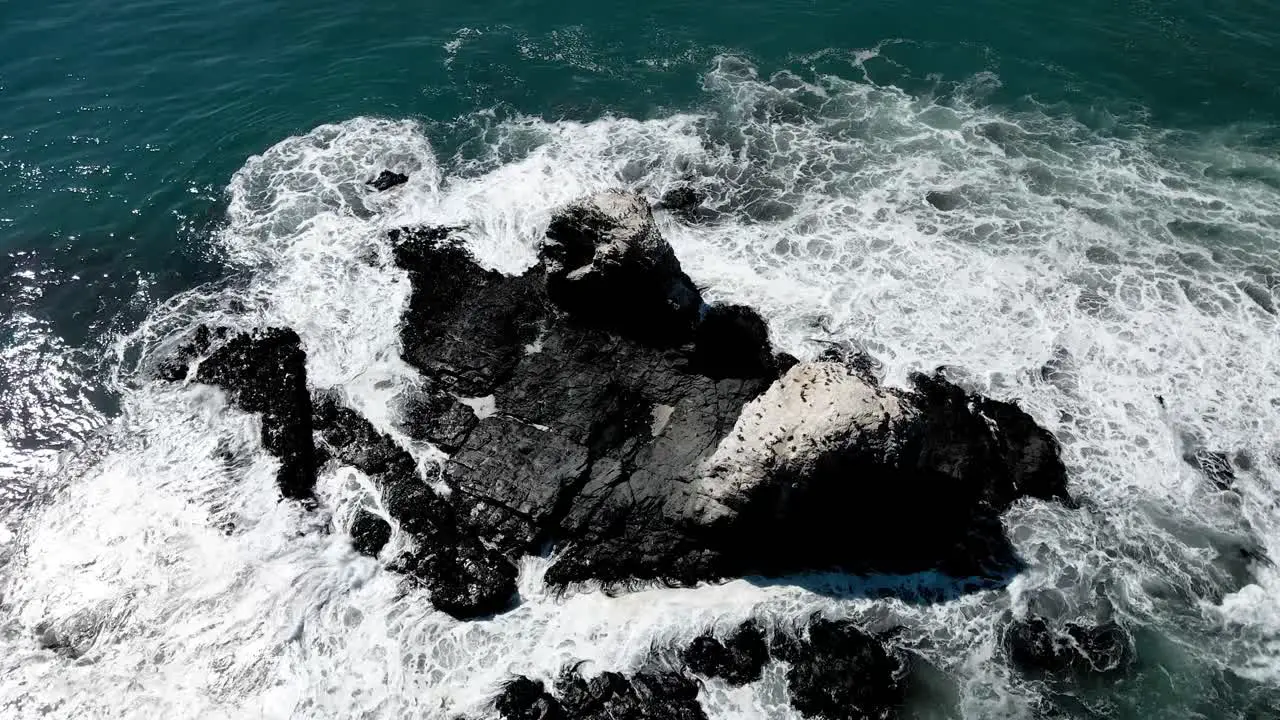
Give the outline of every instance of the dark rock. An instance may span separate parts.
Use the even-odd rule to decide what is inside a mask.
[[[1051,358],[1040,368],[1041,378],[1046,382],[1051,384],[1068,393],[1075,393],[1078,389],[1077,371],[1074,359],[1066,348],[1059,346],[1054,346]]]
[[[954,210],[962,207],[967,204],[963,197],[958,193],[954,191],[929,191],[925,197],[926,201],[936,209],[945,212]]]
[[[695,332],[694,343],[694,362],[696,370],[713,378],[736,377],[775,377],[778,373],[777,364],[771,352],[767,325],[755,310],[746,306],[716,303],[707,308]]]
[[[690,670],[704,676],[721,678],[732,685],[738,686],[759,680],[764,666],[769,661],[769,650],[764,634],[754,621],[746,621],[724,643],[709,634],[697,637],[681,655]]]
[[[201,325],[175,354],[158,368],[156,375],[162,380],[177,381],[188,378],[191,367],[195,367],[193,381],[222,387],[231,403],[243,410],[261,414],[261,437],[264,448],[281,461],[276,480],[285,498],[307,500],[312,497],[316,476],[317,460],[312,434],[312,421],[306,371],[306,356],[297,333],[288,328],[270,328],[232,335],[224,328],[212,329]]]
[[[1183,460],[1199,471],[1217,487],[1221,490],[1230,490],[1235,480],[1235,472],[1228,455],[1223,452],[1209,450],[1202,448],[1198,448],[1183,455]]]
[[[376,557],[391,538],[391,527],[383,518],[364,508],[360,508],[353,519],[351,525],[352,546],[358,553],[371,557]]]
[[[384,169],[377,177],[367,181],[367,184],[380,192],[406,183],[409,179],[408,175],[403,174]]]
[[[444,471],[459,518],[511,559],[555,543],[559,558],[549,573],[552,583],[603,579],[613,583],[665,577],[674,572],[690,583],[709,576],[700,548],[685,552],[689,540],[663,506],[730,428],[739,408],[763,389],[774,377],[715,379],[694,370],[693,347],[671,349],[615,333],[561,311],[548,301],[539,266],[516,278],[483,271],[441,230],[397,233],[397,261],[409,269],[414,288],[402,333],[406,359],[438,386],[466,396],[492,396],[497,412],[467,432]],[[738,342],[753,357],[772,357],[762,333],[763,349]]]
[[[904,454],[912,459],[917,467],[932,467],[955,479],[1000,512],[1022,497],[1070,502],[1065,471],[1056,439],[1016,405],[968,393],[939,377],[918,374],[913,377],[916,402],[924,419],[920,433]]]
[[[512,372],[526,352],[526,346],[536,342],[550,313],[549,304],[536,271],[514,279],[478,266],[463,246],[448,237],[453,228],[432,228],[392,231],[396,264],[409,271],[413,289],[402,325],[405,360],[436,380],[442,388],[462,397],[479,397],[491,394],[495,386]]]
[[[698,687],[695,682],[679,674],[642,672],[630,677],[608,671],[587,681],[574,667],[563,672],[556,685],[558,698],[548,693],[542,683],[519,676],[508,682],[494,702],[495,708],[504,720],[704,720],[706,716],[697,700]]]
[[[651,343],[676,346],[688,340],[697,321],[702,303],[700,293],[683,271],[673,251],[659,233],[647,203],[635,193],[608,190],[564,207],[553,213],[539,256],[546,271],[547,296],[579,320]]]
[[[465,620],[491,616],[511,609],[517,602],[515,587],[518,571],[514,565],[484,545],[476,536],[456,532],[451,535],[445,533],[423,534],[418,552],[405,553],[392,567],[418,579],[430,591],[432,605],[455,618]]]
[[[687,223],[698,223],[714,219],[717,213],[706,206],[706,194],[699,188],[691,183],[681,183],[665,191],[656,207],[672,213]]]
[[[443,452],[452,453],[459,449],[479,421],[474,411],[451,394],[437,388],[432,387],[412,393],[404,402],[401,408],[402,420],[400,428],[413,439],[429,441]]]
[[[1043,617],[1032,614],[1025,618],[1015,619],[1004,629],[1003,646],[1011,664],[1026,673],[1036,676],[1051,676],[1061,679],[1085,676],[1111,676],[1123,671],[1134,660],[1133,639],[1125,629],[1113,621],[1100,624],[1066,623],[1060,628],[1055,628]]]
[[[842,364],[861,378],[871,383],[877,383],[883,368],[878,360],[866,352],[850,344],[840,343],[828,344],[815,360],[819,362],[829,362]]]
[[[938,377],[917,377],[914,392],[885,389],[845,363],[819,362],[799,365],[745,407],[732,432],[721,442],[690,489],[694,498],[684,514],[718,536],[722,568],[745,562],[737,571],[782,574],[799,570],[797,558],[811,569],[839,568],[847,571],[909,573],[935,568],[959,577],[996,576],[1019,565],[998,518],[1018,498],[1066,499],[1065,474],[1054,438],[1013,405],[971,395]],[[927,527],[930,531],[911,542],[883,542],[904,527]]]
[[[503,690],[495,700],[494,705],[500,716],[506,720],[561,720],[565,718],[564,711],[558,700],[546,692],[544,683],[521,676],[517,676],[503,686]]]
[[[706,198],[704,193],[697,187],[689,183],[682,183],[671,188],[662,195],[658,207],[669,210],[687,210],[702,204]]]
[[[416,541],[417,547],[392,562],[394,568],[407,573],[423,584],[431,592],[432,603],[437,609],[461,619],[485,616],[507,609],[514,601],[517,569],[510,561],[488,547],[464,519],[459,518],[454,505],[425,484],[412,457],[388,436],[379,432],[365,419],[328,394],[316,398],[314,414],[316,430],[331,457],[368,475],[381,494],[384,507]]]
[[[810,626],[807,640],[802,640],[787,672],[787,681],[792,705],[806,717],[840,720],[888,719],[896,717],[906,695],[905,677],[908,667],[904,658],[888,650],[881,642],[848,621],[819,620]]]
[[[707,718],[697,700],[698,684],[691,679],[675,673],[661,673],[641,672],[629,677],[617,673],[607,672],[589,680],[584,679],[575,668],[563,673],[556,684],[556,689],[567,718],[587,720],[701,720]]]
[[[778,377],[782,375],[799,363],[799,360],[791,354],[783,352],[779,352],[774,355],[774,363]]]
[[[396,232],[396,262],[408,270],[413,289],[401,336],[405,359],[424,374],[423,420],[405,422],[425,426],[462,398],[481,398],[494,409],[473,425],[457,422],[442,477],[452,490],[447,501],[433,500],[419,484],[383,495],[390,514],[413,533],[430,533],[437,510],[415,519],[412,514],[446,501],[460,531],[513,562],[521,555],[554,549],[555,560],[544,577],[553,587],[588,581],[617,586],[652,580],[685,585],[718,578],[839,568],[859,572],[913,572],[936,569],[962,576],[997,576],[1017,563],[998,516],[1020,497],[1066,499],[1065,474],[1054,438],[1015,406],[970,394],[941,378],[918,378],[912,391],[880,388],[870,356],[850,351],[829,362],[796,364],[793,357],[772,355],[764,322],[749,308],[721,305],[690,313],[696,293],[653,224],[647,207],[632,194],[604,193],[557,212],[539,265],[514,278],[480,268],[444,228]],[[930,528],[914,542],[885,542],[909,526]]]

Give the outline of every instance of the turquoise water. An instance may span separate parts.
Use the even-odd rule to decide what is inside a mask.
[[[1280,573],[1264,558],[1280,555],[1280,48],[1280,14],[1266,2],[689,3],[359,3],[0,1],[0,574],[0,704],[15,717],[142,717],[444,717],[476,712],[507,673],[549,674],[565,660],[590,659],[600,671],[630,667],[646,650],[755,613],[800,617],[816,610],[906,627],[901,639],[936,669],[908,717],[1267,718],[1280,716]],[[521,609],[489,625],[462,628],[431,613],[426,599],[402,596],[375,564],[343,555],[341,511],[359,491],[337,474],[321,482],[333,526],[274,509],[262,461],[229,474],[218,454],[250,442],[243,421],[206,395],[160,391],[138,382],[139,370],[192,322],[292,324],[307,344],[313,386],[338,390],[384,428],[392,428],[394,398],[413,379],[396,361],[394,320],[405,286],[385,265],[384,228],[407,222],[467,223],[481,260],[508,271],[527,264],[549,207],[592,189],[624,184],[650,194],[692,177],[727,220],[699,229],[660,219],[687,270],[711,296],[751,302],[764,310],[776,343],[805,358],[815,339],[853,339],[883,360],[889,381],[944,363],[963,369],[976,389],[1019,402],[1061,438],[1081,513],[1021,507],[1006,522],[1030,570],[1008,590],[936,605],[835,599],[794,589],[745,586],[560,599],[544,594],[532,559]],[[1136,634],[1136,670],[1119,681],[1048,688],[1005,670],[997,641],[1003,612],[1024,610],[1039,596],[1069,618],[1113,614]],[[712,717],[786,717],[768,680],[747,693],[709,685],[703,701]],[[1219,493],[1181,457],[1197,447],[1228,452],[1237,472],[1235,493]],[[84,639],[84,661],[70,665],[32,640],[45,626]],[[381,198],[362,195],[361,182],[386,165],[413,171],[412,183]],[[935,189],[960,197],[959,208],[940,213],[923,199]],[[205,526],[229,512],[246,532],[230,538]]]

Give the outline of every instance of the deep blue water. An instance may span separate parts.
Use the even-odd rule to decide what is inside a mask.
[[[478,178],[547,146],[577,164],[563,137],[585,142],[606,117],[656,122],[690,113],[703,118],[688,138],[736,160],[690,166],[727,186],[725,204],[741,212],[741,239],[683,240],[702,281],[731,280],[746,266],[778,286],[788,264],[814,263],[815,287],[857,274],[860,260],[899,250],[910,261],[883,272],[923,299],[882,303],[874,322],[841,306],[857,288],[800,296],[816,317],[861,320],[873,347],[893,361],[970,361],[998,395],[1025,391],[995,358],[1021,358],[1020,342],[1081,346],[1079,363],[1099,371],[1080,401],[1048,396],[1031,404],[1062,438],[1086,488],[1142,486],[1139,504],[1168,495],[1166,465],[1117,460],[1103,442],[1129,449],[1159,446],[1139,403],[1175,387],[1197,397],[1185,414],[1197,433],[1277,458],[1274,341],[1280,265],[1280,11],[1264,0],[1048,3],[1025,0],[842,2],[500,2],[225,0],[197,3],[174,0],[0,0],[0,452],[0,520],[43,499],[60,451],[78,452],[122,409],[113,344],[174,295],[246,270],[216,233],[228,225],[229,183],[250,157],[319,126],[363,116],[417,121],[445,177]],[[1259,611],[1237,626],[1187,608],[1231,603],[1187,579],[1191,598],[1174,610],[1133,600],[1126,611],[1152,622],[1145,679],[1119,689],[1091,688],[1080,705],[1059,697],[1043,706],[1069,717],[1274,717],[1279,626]],[[916,212],[924,190],[955,181],[977,218],[954,226],[927,218],[909,227],[955,251],[955,293],[930,294],[952,278],[910,276],[929,253],[891,222]],[[1245,528],[1264,549],[1280,553],[1280,534],[1269,535],[1276,470],[1259,459],[1227,521],[1194,492],[1175,504],[1203,523]],[[983,275],[1022,272],[998,263],[1021,253],[1083,299],[1061,304],[1028,273],[1025,305],[999,298]],[[844,256],[823,224],[838,209],[875,237]],[[775,334],[792,336],[791,295],[770,296],[764,281],[743,291],[777,310]],[[663,158],[637,157],[636,169],[619,163],[618,182],[649,183]],[[1087,326],[1070,314],[1097,295],[1122,308]],[[929,313],[952,302],[993,313],[988,325]],[[1275,607],[1270,582],[1258,571],[1241,607]],[[1143,556],[1126,535],[1098,533],[1098,553]],[[1072,404],[1116,400],[1091,426]],[[1196,555],[1217,541],[1170,531]],[[1182,576],[1182,567],[1151,561],[1153,576]],[[925,351],[912,329],[925,327],[937,356]],[[1157,597],[1151,578],[1133,584]],[[479,194],[499,206],[507,196]]]

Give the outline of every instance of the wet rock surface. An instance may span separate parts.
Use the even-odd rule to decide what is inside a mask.
[[[655,208],[669,212],[685,222],[693,224],[714,220],[717,215],[715,211],[705,205],[707,198],[705,191],[694,184],[689,182],[683,182],[672,187],[663,193]]]
[[[680,674],[665,672],[642,672],[629,676],[610,671],[586,680],[576,669],[567,669],[556,681],[554,693],[548,691],[543,683],[520,676],[509,681],[493,703],[499,716],[505,720],[704,720],[706,716],[697,699],[698,685],[691,679]]]
[[[786,677],[792,705],[807,717],[831,720],[895,719],[905,698],[908,667],[907,659],[849,621],[818,620],[809,627],[808,637],[797,642]]]
[[[407,573],[427,588],[437,609],[459,618],[479,617],[503,611],[514,602],[516,569],[510,561],[487,547],[472,528],[457,517],[454,505],[426,483],[419,473],[414,459],[389,436],[379,432],[362,416],[341,404],[337,398],[326,394],[316,398],[314,414],[316,431],[329,457],[343,464],[352,466],[368,476],[380,493],[384,507],[414,539],[416,547],[392,561],[393,567]]]
[[[758,681],[762,669],[771,659],[786,663],[786,681],[791,704],[806,717],[834,720],[896,717],[905,699],[910,665],[905,654],[865,631],[852,621],[815,618],[804,631],[774,631],[771,642],[766,643],[764,633],[755,621],[746,621],[722,643],[711,635],[699,636],[682,652],[688,670],[701,675],[721,678],[733,686]]]
[[[288,328],[269,328],[234,334],[223,328],[211,328],[202,325],[156,372],[160,379],[171,381],[189,380],[222,388],[234,405],[245,411],[261,414],[261,437],[264,448],[281,461],[276,479],[285,498],[307,500],[312,497],[316,476],[317,462],[312,433],[310,397],[307,387],[306,354],[296,333]]]
[[[701,635],[679,653],[685,671],[740,686],[761,680],[762,669],[772,661],[785,663],[787,688],[791,705],[805,717],[838,720],[894,719],[905,701],[910,664],[906,655],[847,620],[814,619],[806,630],[773,630],[772,648],[765,629],[753,619],[741,624],[722,641],[711,634]],[[541,682],[518,676],[507,682],[493,702],[500,717],[515,720],[527,718],[668,718],[680,720],[705,717],[698,701],[699,682],[681,672],[646,670],[629,676],[607,672],[586,680],[575,666],[566,667],[551,691]]]
[[[546,274],[546,295],[580,322],[610,329],[655,345],[675,345],[688,341],[702,306],[701,294],[682,270],[670,245],[660,235],[647,202],[637,194],[610,190],[567,206],[554,213],[538,256]]]
[[[738,686],[759,680],[764,666],[769,660],[769,647],[764,633],[754,621],[748,621],[738,628],[722,642],[710,634],[699,636],[682,652],[682,657],[689,670],[699,675],[721,678],[732,685]]]

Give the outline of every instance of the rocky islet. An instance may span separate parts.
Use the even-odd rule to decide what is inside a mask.
[[[480,267],[448,227],[408,228],[392,232],[395,262],[408,273],[413,290],[400,327],[403,356],[424,379],[400,410],[404,432],[445,450],[440,492],[424,481],[408,452],[335,397],[307,392],[302,342],[292,330],[271,327],[242,334],[202,326],[158,372],[159,378],[219,384],[243,410],[262,413],[263,446],[280,460],[281,495],[310,502],[317,469],[329,460],[354,467],[372,478],[387,512],[407,539],[386,563],[427,588],[435,607],[462,620],[502,612],[517,602],[515,582],[519,557],[553,549],[548,584],[622,586],[652,581],[683,585],[734,577],[782,577],[801,572],[909,573],[926,571],[997,580],[1018,566],[998,516],[1021,498],[1070,502],[1056,440],[1015,405],[967,393],[940,375],[916,375],[907,389],[883,386],[869,371],[866,356],[834,351],[804,363],[771,348],[764,319],[747,306],[706,303],[657,229],[649,204],[635,193],[608,190],[555,211],[536,265],[517,276]],[[903,665],[894,650],[848,623],[837,626],[816,622],[787,662],[793,704],[807,716],[874,717],[898,704]],[[560,682],[554,694],[514,681],[503,694],[507,717],[523,717],[535,707],[551,708],[565,717],[593,717],[616,705],[625,717],[699,717],[645,714],[645,696],[656,686],[678,695],[686,680],[680,673]],[[726,641],[701,637],[685,655],[691,670],[741,683],[758,677],[762,653],[756,630],[746,626]],[[875,674],[880,691],[846,699],[864,715],[838,715],[830,707],[832,674]],[[364,511],[351,524],[357,550],[376,557],[388,543],[392,527]],[[914,524],[929,530],[904,537],[896,529]]]

